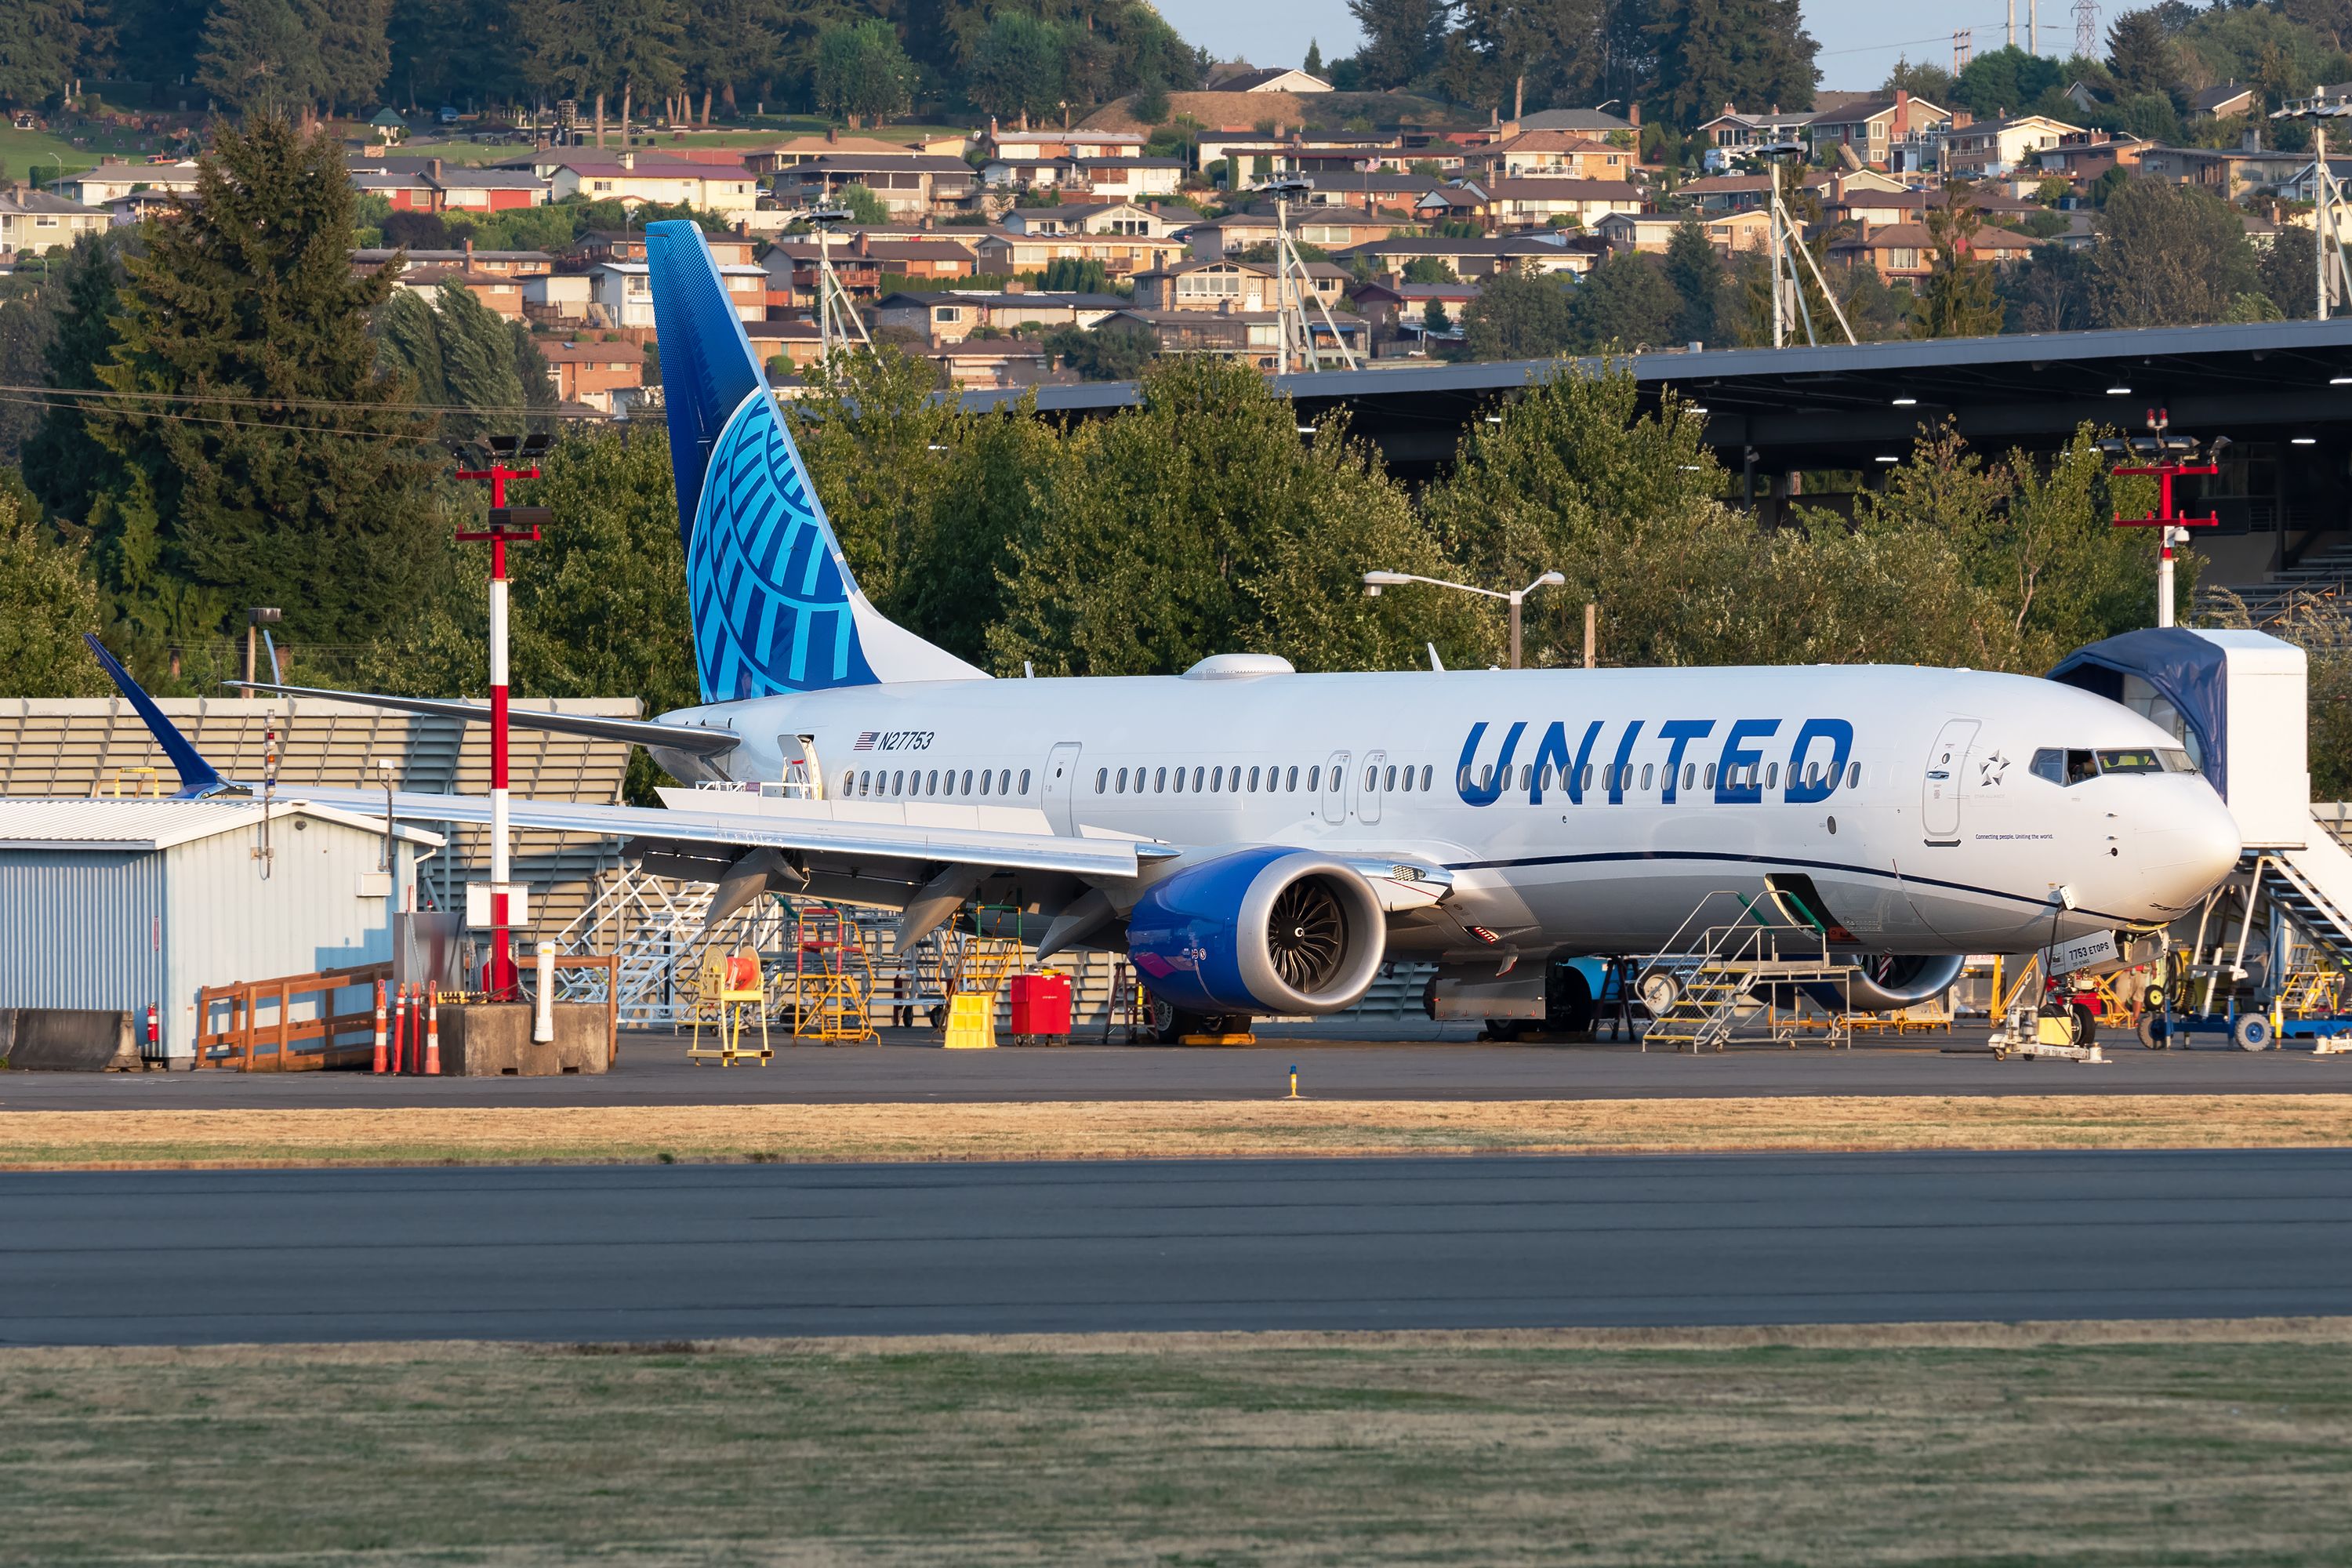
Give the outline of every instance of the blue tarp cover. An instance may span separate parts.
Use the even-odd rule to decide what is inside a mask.
[[[2048,678],[2121,702],[2125,675],[2139,676],[2179,711],[2198,741],[2203,773],[2226,801],[2228,795],[2225,742],[2227,716],[2226,654],[2223,647],[2179,626],[2135,630],[2087,645],[2069,655],[2049,672]]]

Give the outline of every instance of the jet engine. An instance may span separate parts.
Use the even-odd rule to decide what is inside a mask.
[[[1349,865],[1312,851],[1270,847],[1237,851],[1175,872],[1146,889],[1129,917],[1129,952],[1139,974],[1156,996],[1179,1010],[1204,1014],[1320,1015],[1342,1009],[1360,1000],[1376,976],[1384,953],[1386,929],[1381,903],[1362,876]]]
[[[1850,988],[1853,1010],[1873,1012],[1898,1010],[1934,998],[1957,983],[1966,961],[1963,955],[1923,955],[1877,954],[1863,956]],[[1846,999],[1834,988],[1820,987],[1814,999],[1832,1008],[1847,1006]]]

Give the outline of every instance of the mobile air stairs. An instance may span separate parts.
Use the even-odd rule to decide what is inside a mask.
[[[2112,698],[2172,731],[2227,803],[2239,826],[2243,847],[2237,869],[2173,931],[2175,989],[2155,1030],[2143,1027],[2142,1039],[2156,1045],[2200,1028],[2220,1028],[2251,1049],[2268,1045],[2277,1033],[2280,1011],[2338,994],[2337,983],[2315,983],[2352,971],[2352,856],[2312,805],[2307,750],[2307,658],[2304,649],[2260,630],[2165,627],[2126,633],[2079,649],[2052,671],[2052,678]],[[2240,1032],[2237,1021],[2268,1012],[2271,1026]]]
[[[1833,994],[1848,1005],[1831,1009],[1826,1044],[1849,1045],[1850,989],[1855,965],[1831,953],[1826,934],[1789,895],[1769,887],[1761,896],[1724,889],[1707,894],[1661,953],[1647,960],[1636,977],[1635,990],[1652,1016],[1640,1039],[1643,1051],[1654,1045],[1693,1051],[1720,1050],[1736,1033],[1762,1016],[1773,1043],[1792,1047],[1797,1043],[1797,995]]]

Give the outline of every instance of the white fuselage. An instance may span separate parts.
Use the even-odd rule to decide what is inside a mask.
[[[2237,861],[2239,835],[2224,804],[2198,774],[2147,772],[2057,783],[2029,771],[2037,752],[2179,747],[2176,739],[2120,705],[2062,685],[2019,676],[1903,667],[1793,667],[974,680],[871,685],[716,705],[666,716],[677,722],[725,725],[744,737],[725,776],[775,781],[806,749],[821,769],[827,798],[1030,806],[1064,835],[1099,829],[1195,848],[1267,843],[1426,861],[1454,872],[1453,914],[1517,949],[1604,952],[1653,952],[1716,889],[1757,890],[1772,873],[1804,875],[1859,949],[1906,953],[2019,951],[2090,931],[2164,924],[2201,898]],[[1438,927],[1394,939],[1396,952],[1445,951],[1461,938]]]

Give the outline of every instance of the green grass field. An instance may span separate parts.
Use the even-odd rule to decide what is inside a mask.
[[[0,163],[5,163],[7,180],[31,179],[45,184],[108,161],[136,161],[165,148],[162,138],[124,132],[77,129],[71,137],[46,132],[17,131],[0,120]]]
[[[537,1564],[1005,1563],[2312,1564],[2352,1558],[2352,1330],[2338,1321],[2305,1338],[2239,1342],[2243,1326],[2154,1331],[2160,1343],[2045,1343],[2029,1331],[1685,1334],[1679,1349],[1555,1335],[789,1344],[636,1350],[472,1346],[163,1352],[0,1351],[0,1561],[21,1562]]]

